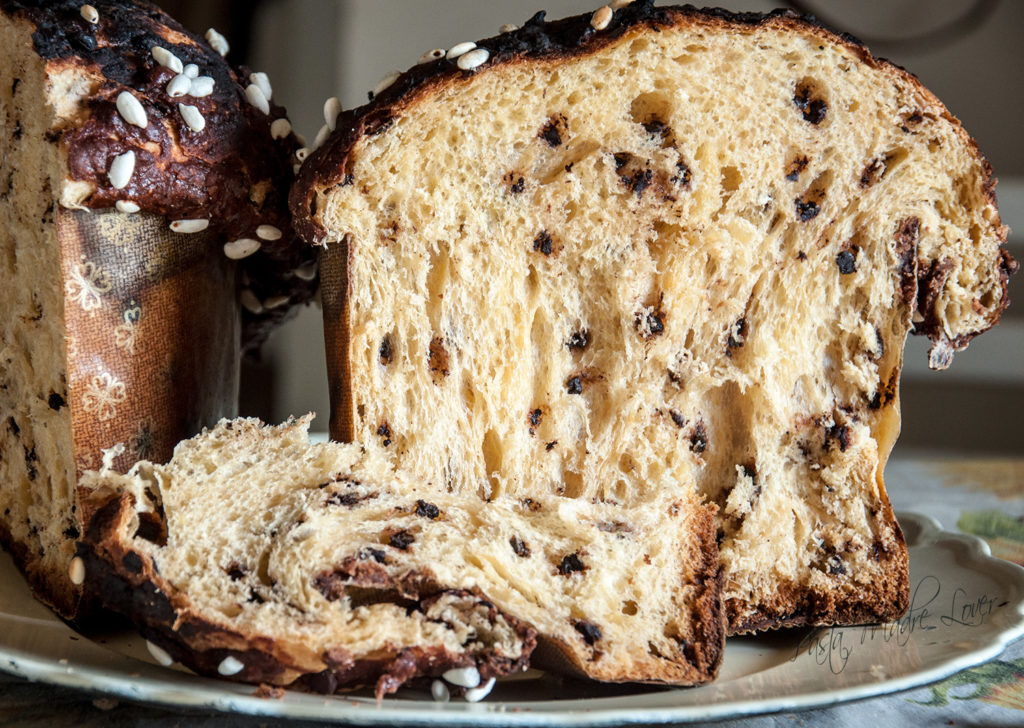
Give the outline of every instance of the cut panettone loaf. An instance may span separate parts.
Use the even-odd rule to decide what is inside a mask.
[[[903,613],[908,597],[907,551],[884,489],[882,471],[899,430],[898,380],[908,331],[931,338],[931,367],[942,369],[971,338],[995,324],[1006,305],[1006,283],[1016,264],[1006,252],[989,166],[955,118],[911,74],[873,56],[857,42],[787,12],[765,16],[665,7],[639,0],[623,8],[549,23],[539,13],[518,30],[454,49],[403,74],[364,107],[342,114],[331,137],[305,162],[291,196],[297,226],[310,243],[326,243],[322,283],[335,439],[379,443],[399,467],[437,491],[491,499],[553,496],[622,507],[663,497],[691,498],[696,489],[717,506],[725,601],[731,631],[889,619]]]
[[[80,546],[88,585],[111,606],[136,620],[146,638],[195,671],[242,680],[331,692],[342,687],[375,686],[378,697],[419,676],[439,676],[453,667],[475,667],[483,681],[524,668],[538,639],[571,670],[600,679],[629,679],[686,684],[707,681],[716,673],[725,640],[712,509],[690,497],[667,496],[667,488],[627,507],[542,494],[530,499],[501,494],[489,500],[430,490],[393,473],[385,456],[355,444],[308,443],[308,417],[273,428],[251,419],[230,421],[179,445],[167,466],[139,463],[125,476],[109,470],[84,474],[88,505],[96,511]]]
[[[67,618],[79,613],[81,564],[73,563],[74,545],[87,519],[74,494],[77,473],[98,465],[101,450],[122,442],[128,445],[118,464],[126,468],[138,458],[166,459],[177,442],[236,410],[239,349],[254,345],[290,307],[313,296],[316,252],[296,250],[286,203],[296,142],[281,107],[248,103],[246,87],[264,79],[232,68],[210,44],[186,31],[151,4],[124,0],[64,1],[0,0],[0,311],[0,537],[40,595]]]

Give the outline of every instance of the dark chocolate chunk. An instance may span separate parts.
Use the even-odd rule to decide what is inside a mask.
[[[580,559],[577,553],[573,553],[563,557],[558,568],[559,575],[568,575],[577,572],[582,572],[587,568]]]
[[[143,562],[140,556],[135,551],[128,551],[122,559],[123,566],[131,572],[136,574],[141,572],[143,569]]]
[[[510,544],[514,552],[520,557],[527,558],[532,554],[527,544],[518,536],[512,536],[510,539]]]
[[[382,339],[379,350],[379,357],[382,365],[386,366],[391,363],[393,354],[392,351],[392,346],[390,338],[386,336]]]
[[[401,550],[407,550],[411,544],[415,541],[415,536],[407,530],[401,530],[395,533],[394,533],[389,536],[389,544],[394,547]]]
[[[514,194],[519,194],[524,191],[525,185],[525,180],[523,176],[519,176],[517,180],[510,186],[510,191]]]
[[[547,230],[542,230],[535,238],[533,242],[533,250],[540,252],[546,256],[549,256],[552,252],[552,239]]]
[[[246,572],[238,563],[232,563],[227,567],[226,572],[229,577],[232,581],[237,581],[243,578]]]
[[[359,556],[360,560],[366,560],[373,559],[375,562],[383,564],[387,562],[387,558],[386,553],[382,550],[370,547],[368,547],[360,551]]]
[[[687,422],[686,418],[675,409],[670,409],[669,413],[671,418],[673,422],[677,427],[682,428]]]
[[[590,342],[590,336],[588,331],[585,329],[572,333],[565,345],[571,350],[585,350]]]
[[[427,518],[431,520],[438,518],[440,511],[436,505],[423,500],[417,500],[415,515]]]
[[[542,128],[538,136],[544,140],[549,146],[553,148],[561,145],[563,140],[561,135],[566,121],[564,117],[551,117],[548,121]]]
[[[820,124],[825,118],[827,113],[828,107],[827,103],[821,98],[815,98],[809,85],[800,83],[797,87],[793,100],[796,105],[801,112],[805,120],[815,125]]]
[[[848,250],[840,252],[836,258],[836,263],[839,269],[840,273],[845,275],[854,273],[857,269],[856,262],[856,258],[853,252]]]
[[[585,620],[575,620],[574,627],[582,636],[587,645],[593,645],[602,638],[602,632],[598,625]]]
[[[566,380],[566,389],[569,394],[581,394],[583,390],[582,379],[579,375],[574,375]]]
[[[51,409],[58,412],[66,404],[64,398],[59,394],[55,392],[51,392],[48,398],[48,404]]]
[[[708,443],[708,436],[703,422],[698,422],[690,438],[691,446],[691,451],[697,454],[700,454],[706,451]]]
[[[692,175],[690,169],[686,163],[682,161],[676,162],[676,174],[669,178],[672,183],[676,184],[685,189],[689,189]]]
[[[820,211],[819,205],[813,201],[805,201],[798,198],[795,201],[797,216],[801,221],[806,222],[812,219],[818,215]]]

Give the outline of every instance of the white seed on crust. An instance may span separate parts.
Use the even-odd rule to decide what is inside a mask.
[[[332,131],[336,128],[337,119],[342,110],[342,105],[337,97],[330,97],[325,102],[323,108],[323,115],[325,122]]]
[[[446,54],[446,58],[449,60],[455,59],[476,48],[476,43],[474,42],[469,41],[465,42],[459,43],[449,49]]]
[[[294,176],[298,174],[301,168],[301,164],[293,164],[292,166]]]
[[[373,96],[375,97],[382,93],[393,84],[400,76],[402,72],[396,71],[392,71],[381,79],[372,91]]]
[[[180,59],[172,52],[160,46],[152,46],[151,51],[152,55],[159,65],[163,66],[177,73],[183,73],[183,65]]]
[[[421,64],[439,59],[444,57],[447,50],[438,48],[429,51],[423,54],[419,59],[418,64]]]
[[[176,233],[189,234],[201,232],[207,229],[209,225],[209,220],[203,219],[183,219],[170,222],[170,229]]]
[[[180,113],[187,126],[194,132],[201,132],[205,129],[206,123],[205,119],[197,107],[191,105],[179,104],[178,107]]]
[[[256,232],[257,237],[263,240],[274,241],[281,239],[282,235],[282,231],[275,226],[267,224],[262,224],[257,227]]]
[[[506,33],[513,32],[519,29],[519,26],[514,24],[502,24],[499,29],[499,33]]]
[[[70,580],[74,585],[78,586],[84,583],[86,575],[86,570],[84,562],[81,557],[76,556],[70,561],[68,575]]]
[[[314,140],[313,149],[317,149],[323,145],[331,134],[331,130],[329,126],[325,124],[319,130]]]
[[[613,11],[621,9],[631,4],[634,0],[614,0],[610,3],[610,7]]]
[[[264,94],[268,102],[272,97],[273,92],[269,78],[265,72],[255,72],[250,75],[250,81],[258,86]]]
[[[591,17],[590,22],[591,27],[598,31],[606,29],[609,25],[613,16],[613,12],[612,8],[606,5],[596,10]]]
[[[434,680],[431,685],[431,693],[432,697],[435,702],[447,703],[450,699],[450,691],[443,681],[439,680]]]
[[[213,28],[209,28],[205,34],[205,38],[213,49],[222,56],[224,56],[229,52],[230,47],[225,37]]]
[[[457,64],[458,68],[465,71],[473,70],[486,63],[490,56],[490,52],[482,48],[477,48],[466,53],[458,57]]]
[[[199,76],[191,80],[191,85],[189,95],[197,98],[209,96],[212,92],[216,81],[212,77],[206,76]]]
[[[492,690],[496,681],[493,677],[478,687],[470,689],[467,689],[464,697],[467,702],[479,702],[485,698]]]
[[[272,139],[282,139],[287,137],[292,131],[292,126],[290,122],[287,118],[281,118],[273,121],[270,128]]]
[[[191,79],[196,78],[199,74],[199,70],[198,65],[193,63],[189,63],[184,66],[184,74]]]
[[[266,299],[263,303],[265,310],[271,310],[279,308],[285,305],[290,300],[288,296],[276,296]]]
[[[134,171],[136,160],[135,152],[130,150],[114,158],[108,171],[108,178],[112,187],[116,189],[122,189],[127,186]]]
[[[233,656],[229,655],[220,662],[217,669],[218,673],[224,676],[229,676],[236,675],[244,669],[244,664],[239,660]]]
[[[308,157],[311,152],[309,148],[305,147],[301,147],[295,151],[295,157],[299,162],[303,162]]]
[[[146,641],[146,646],[148,651],[158,664],[165,667],[170,667],[174,661],[168,652],[159,646],[147,640]]]
[[[269,102],[261,88],[254,84],[249,84],[245,90],[246,98],[250,104],[261,111],[265,114],[269,114],[270,111]]]
[[[91,24],[97,24],[99,20],[99,14],[96,8],[88,3],[81,6],[80,11],[81,17]]]
[[[192,79],[184,74],[178,74],[168,83],[165,90],[170,97],[175,98],[189,94],[192,86]]]
[[[242,306],[252,314],[257,315],[261,314],[264,310],[261,302],[251,289],[244,289],[239,296],[239,301]]]
[[[301,280],[308,281],[314,280],[317,274],[317,263],[314,261],[310,261],[295,269],[294,271],[294,275]]]
[[[466,688],[476,688],[480,683],[481,677],[478,670],[474,665],[468,667],[454,668],[450,669],[443,673],[442,677],[448,682],[455,685]]]
[[[141,209],[139,205],[134,202],[125,200],[119,200],[115,202],[115,207],[119,212],[131,214],[138,213]]]
[[[262,244],[257,240],[249,238],[242,238],[231,242],[225,243],[223,247],[224,254],[230,259],[235,260],[240,260],[248,257],[258,251]]]
[[[143,128],[148,127],[148,117],[146,112],[140,101],[132,94],[127,91],[122,91],[118,96],[116,100],[116,107],[120,115],[128,123]]]

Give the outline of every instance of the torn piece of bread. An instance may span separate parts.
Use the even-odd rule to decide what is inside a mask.
[[[313,297],[316,253],[295,245],[286,203],[296,140],[280,106],[258,108],[246,100],[249,72],[233,69],[209,43],[189,33],[149,2],[95,0],[91,5],[65,0],[0,0],[0,433],[0,538],[40,596],[68,619],[79,615],[80,564],[73,562],[75,542],[88,518],[74,495],[78,472],[99,466],[101,450],[125,442],[122,468],[141,458],[167,459],[177,442],[237,410],[239,348],[253,347],[290,308]]]
[[[958,122],[915,78],[856,43],[789,13],[758,15],[663,7],[639,0],[613,13],[546,22],[542,12],[518,29],[409,69],[364,107],[342,114],[333,135],[305,162],[291,196],[300,231],[312,243],[326,243],[323,294],[335,439],[380,443],[400,467],[442,492],[518,498],[551,495],[624,507],[670,493],[689,498],[696,489],[719,507],[718,525],[730,630],[883,620],[902,614],[908,600],[907,552],[884,489],[882,471],[899,430],[898,382],[907,332],[929,336],[932,368],[946,367],[957,349],[999,321],[1014,260],[1005,252],[990,167]]]
[[[595,678],[691,684],[715,677],[725,640],[712,508],[661,493],[629,507],[542,495],[530,499],[503,495],[490,500],[426,489],[393,473],[385,456],[352,444],[308,443],[308,417],[273,428],[251,419],[221,422],[216,428],[179,445],[167,466],[139,463],[126,475],[91,471],[82,478],[94,516],[80,546],[88,588],[139,624],[145,636],[191,669],[241,680],[325,691],[371,685],[382,695],[419,676],[439,676],[453,667],[475,667],[484,680],[524,668],[538,638],[559,661],[555,666]]]

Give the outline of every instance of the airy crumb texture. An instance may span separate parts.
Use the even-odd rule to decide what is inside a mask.
[[[380,444],[399,466],[443,493],[476,494],[483,499],[555,496],[624,507],[658,498],[693,498],[696,491],[716,505],[730,630],[887,619],[902,613],[907,601],[907,555],[884,489],[881,473],[899,429],[898,382],[907,332],[929,336],[932,368],[948,367],[954,351],[994,324],[1006,305],[1006,281],[1016,265],[1006,252],[989,166],[957,121],[915,78],[852,42],[787,13],[764,16],[654,6],[638,1],[615,13],[606,30],[594,31],[588,15],[547,24],[541,13],[515,32],[479,42],[490,60],[470,71],[448,58],[424,63],[400,77],[369,105],[340,117],[337,131],[302,168],[291,204],[308,239],[327,243],[323,288],[335,438]]]
[[[128,475],[91,471],[82,478],[95,514],[80,550],[86,562],[86,584],[112,606],[138,621],[145,636],[191,668],[214,675],[228,656],[242,664],[233,679],[326,691],[374,684],[379,696],[418,676],[436,677],[454,666],[476,666],[484,679],[524,669],[538,638],[553,648],[560,667],[600,679],[692,684],[714,678],[724,641],[712,510],[695,501],[660,497],[628,507],[553,496],[480,498],[422,489],[394,474],[383,454],[345,443],[309,444],[308,417],[273,428],[254,420],[222,421],[216,428],[180,445],[168,466],[138,463]]]

